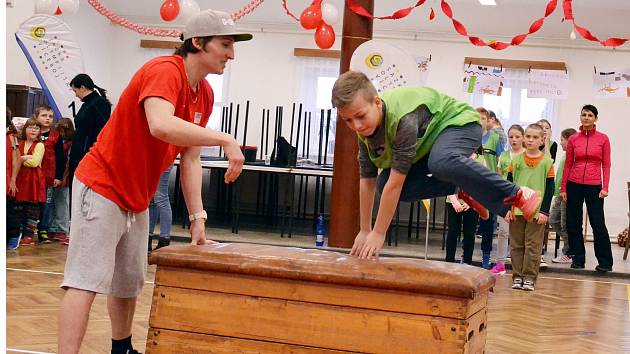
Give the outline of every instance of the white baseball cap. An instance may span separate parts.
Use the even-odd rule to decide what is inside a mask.
[[[236,30],[234,21],[228,13],[221,11],[217,11],[208,9],[201,12],[190,20],[188,21],[180,38],[185,41],[186,40],[195,37],[220,36],[230,36],[234,38],[234,41],[245,41],[250,40],[253,38],[252,34],[240,32],[241,31]]]

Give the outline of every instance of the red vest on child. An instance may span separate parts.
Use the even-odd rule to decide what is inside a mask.
[[[18,190],[15,197],[16,201],[24,201],[41,203],[46,202],[46,188],[44,174],[41,167],[29,167],[22,165],[19,172],[16,183]],[[23,140],[19,145],[19,149],[22,153],[22,155],[32,155],[37,144],[32,144],[27,153],[24,151],[25,143]]]
[[[46,187],[52,187],[55,178],[56,170],[56,154],[55,147],[60,138],[59,134],[55,129],[51,129],[47,139],[43,141],[45,147],[45,151],[42,163],[42,169],[45,177]]]

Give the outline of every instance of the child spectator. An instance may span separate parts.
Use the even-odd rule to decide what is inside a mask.
[[[12,113],[7,106],[6,115],[6,201],[7,223],[6,231],[7,243],[7,249],[13,250],[18,248],[21,236],[20,227],[20,217],[21,213],[14,198],[17,191],[17,177],[21,165],[20,161],[18,135],[17,130],[12,122]]]
[[[75,130],[72,120],[68,118],[62,118],[55,124],[55,130],[60,134],[63,150],[63,159],[66,161],[63,175],[61,185],[53,188],[53,199],[54,211],[49,229],[49,238],[55,241],[63,242],[65,245],[68,242],[67,237],[69,230],[69,170],[67,160]]]
[[[538,212],[537,217],[530,221],[525,218],[521,210],[515,208],[507,213],[506,218],[510,223],[510,231],[511,257],[513,272],[513,279],[512,288],[533,291],[540,267],[540,256],[545,226],[548,220],[548,214],[554,187],[554,176],[553,161],[550,156],[540,151],[539,148],[543,141],[545,131],[539,124],[530,124],[525,131],[525,143],[526,149],[524,153],[514,156],[509,168],[508,180],[512,180],[520,185],[529,187],[544,195],[542,203],[538,205]]]
[[[512,125],[508,131],[508,137],[510,145],[510,150],[504,152],[499,156],[498,169],[500,174],[507,179],[509,166],[514,157],[523,153],[525,149],[523,145],[524,131],[520,125]],[[500,275],[505,274],[505,263],[507,262],[509,242],[509,224],[503,217],[499,216],[497,219],[498,221],[497,240],[497,260],[491,271],[495,274]]]
[[[482,128],[482,137],[483,157],[485,161],[485,166],[493,172],[497,172],[497,164],[498,158],[504,150],[504,143],[501,143],[500,135],[495,130],[496,116],[482,107],[476,109],[480,113]],[[478,231],[482,238],[481,246],[482,254],[482,267],[485,269],[492,269],[491,256],[493,244],[493,238],[496,227],[497,214],[491,213],[488,218],[480,218],[479,222]]]
[[[460,199],[454,194],[447,197],[446,201],[451,207],[447,206],[448,232],[446,238],[446,256],[445,260],[448,262],[455,262],[456,247],[461,234],[463,233],[462,246],[463,254],[461,259],[461,263],[471,265],[475,241],[475,231],[478,223],[479,215],[464,201]],[[471,159],[475,160],[485,165],[485,162],[482,155],[484,150],[480,147],[477,152],[472,155]]]
[[[32,245],[34,242],[34,237],[37,231],[37,226],[40,215],[40,208],[39,203],[44,203],[46,200],[46,187],[44,175],[41,167],[45,150],[44,143],[41,142],[41,124],[34,118],[29,118],[24,125],[22,133],[24,139],[19,145],[20,160],[22,164],[17,177],[17,192],[14,198],[20,203],[22,210],[22,238],[19,245]]]
[[[41,129],[41,139],[44,144],[45,152],[41,166],[45,177],[46,191],[46,201],[40,205],[40,220],[38,226],[38,233],[39,241],[43,243],[50,242],[48,235],[48,229],[52,220],[54,209],[54,201],[53,197],[54,189],[61,185],[65,163],[65,159],[63,155],[63,145],[58,132],[52,128],[53,120],[53,111],[51,107],[43,105],[37,108],[33,116],[40,123]]]
[[[551,127],[551,123],[546,119],[541,119],[536,123],[543,127],[544,131],[543,143],[539,149],[549,155],[555,163],[556,159],[557,151],[557,143],[551,139],[552,133]]]
[[[572,257],[573,253],[570,249],[567,233],[566,222],[566,203],[560,196],[560,188],[563,175],[566,156],[563,155],[559,161],[555,181],[555,191],[549,219],[549,223],[556,234],[556,236],[561,238],[563,242],[562,255],[552,259],[552,263],[568,264],[572,264]],[[560,144],[563,150],[566,151],[568,139],[577,132],[574,128],[569,128],[561,131],[561,137]]]

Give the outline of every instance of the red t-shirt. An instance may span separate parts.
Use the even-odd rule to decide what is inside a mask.
[[[175,116],[186,121],[205,127],[211,113],[214,99],[212,89],[206,80],[199,81],[197,93],[191,89],[187,79],[183,58],[178,56],[166,56],[152,59],[137,71],[122,94],[116,107],[109,120],[98,136],[96,142],[78,166],[75,175],[80,181],[101,195],[113,201],[123,210],[141,212],[148,208],[149,203],[156,191],[161,174],[170,166],[183,147],[172,145],[153,137],[150,133],[144,109],[144,99],[151,97],[160,97],[172,103],[175,108]]]

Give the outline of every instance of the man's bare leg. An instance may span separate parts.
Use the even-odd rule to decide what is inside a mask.
[[[62,300],[60,312],[58,318],[58,354],[74,354],[79,353],[82,341],[86,331],[91,307],[96,294],[93,292],[72,288],[68,288]]]

